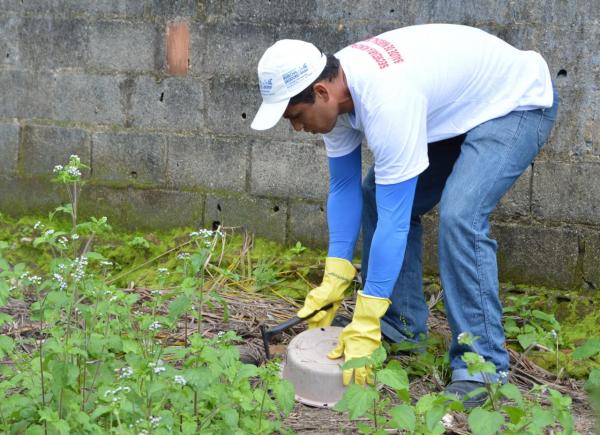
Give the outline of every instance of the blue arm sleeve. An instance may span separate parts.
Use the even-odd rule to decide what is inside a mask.
[[[364,289],[364,294],[378,297],[389,298],[399,274],[404,258],[410,222],[411,211],[418,177],[413,178],[399,183],[388,185],[376,184],[376,197],[378,217],[377,225],[371,245],[368,267],[368,274]]]
[[[345,156],[333,158],[329,158],[330,184],[327,206],[327,216],[329,232],[329,241],[328,256],[352,260],[355,246],[360,228],[362,208],[361,163],[361,147],[357,146],[355,150]]]

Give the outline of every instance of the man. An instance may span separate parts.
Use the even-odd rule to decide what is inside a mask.
[[[329,325],[355,272],[350,262],[362,222],[364,291],[359,292],[352,322],[345,327],[330,358],[345,356],[346,360],[369,355],[381,344],[381,330],[395,341],[416,341],[425,334],[428,312],[422,291],[421,236],[421,216],[439,203],[439,270],[452,337],[449,353],[453,379],[445,391],[466,399],[465,407],[477,406],[485,401],[485,395],[468,395],[486,382],[504,381],[509,369],[509,357],[505,348],[496,258],[496,242],[489,237],[489,216],[501,198],[528,167],[548,137],[556,116],[558,101],[546,62],[537,52],[519,50],[481,30],[459,25],[429,24],[397,29],[346,47],[333,56],[325,56],[314,45],[298,40],[281,40],[266,50],[257,67],[263,102],[251,126],[259,131],[273,127],[282,116],[290,121],[295,130],[323,134],[329,162],[330,184],[328,203],[329,248],[322,285],[309,293],[298,315],[303,317],[333,301],[334,308],[316,314],[309,322],[310,327]],[[496,375],[469,374],[461,357],[468,349],[456,339],[463,331],[479,337],[472,349],[496,365]],[[374,156],[374,166],[361,184],[361,143],[365,138]],[[369,371],[365,368],[343,371],[343,384],[369,382]]]

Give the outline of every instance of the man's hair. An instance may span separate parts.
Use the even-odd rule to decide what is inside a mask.
[[[340,63],[338,59],[332,55],[327,55],[327,61],[324,69],[316,80],[298,94],[291,98],[288,105],[292,105],[300,103],[307,103],[311,104],[315,102],[315,96],[313,88],[316,83],[323,80],[332,81],[338,74]]]

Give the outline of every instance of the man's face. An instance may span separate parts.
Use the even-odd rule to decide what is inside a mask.
[[[288,119],[296,131],[303,131],[315,134],[318,133],[324,134],[330,132],[334,127],[336,123],[338,114],[337,106],[325,101],[317,95],[314,103],[300,103],[288,106],[283,115],[284,118]]]

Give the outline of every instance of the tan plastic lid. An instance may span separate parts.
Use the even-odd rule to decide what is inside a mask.
[[[334,349],[343,328],[339,327],[327,327],[307,330],[294,337],[289,344],[281,377],[291,382],[295,386],[296,394],[296,400],[310,406],[326,408],[333,407],[343,396],[345,388],[342,382],[342,372],[340,366],[344,361],[343,357],[333,361],[327,357],[327,353]]]

